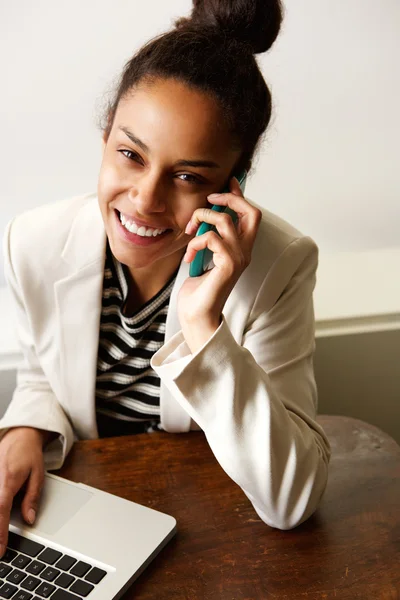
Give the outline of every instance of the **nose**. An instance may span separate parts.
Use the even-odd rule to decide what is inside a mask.
[[[148,173],[141,175],[139,179],[135,181],[129,192],[129,199],[135,208],[137,212],[143,215],[155,213],[161,213],[166,211],[166,200],[165,187],[159,174],[148,172]]]

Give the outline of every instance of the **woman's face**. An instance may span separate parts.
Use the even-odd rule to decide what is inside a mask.
[[[212,98],[193,90],[174,80],[158,79],[150,85],[141,85],[128,97],[120,101],[108,139],[104,139],[103,155],[98,184],[98,199],[111,249],[115,257],[132,270],[145,268],[156,263],[160,268],[168,264],[177,266],[191,237],[185,234],[185,228],[196,208],[207,206],[207,195],[222,189],[240,155],[240,150],[232,150],[230,136],[223,127],[220,113]]]

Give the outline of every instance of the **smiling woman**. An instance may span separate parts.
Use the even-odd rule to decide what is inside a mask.
[[[195,0],[191,18],[178,20],[174,29],[151,40],[126,63],[114,98],[105,111],[102,127],[103,154],[96,192],[38,208],[11,221],[5,234],[6,276],[15,302],[23,361],[12,402],[0,424],[0,546],[6,542],[9,513],[14,495],[28,481],[22,508],[24,518],[32,523],[39,500],[44,468],[60,468],[75,439],[153,432],[161,429],[173,433],[202,428],[219,464],[243,490],[263,522],[286,530],[307,519],[316,508],[325,488],[330,451],[326,436],[316,421],[317,394],[313,370],[314,334],[313,292],[319,253],[315,242],[282,219],[245,198],[234,174],[248,171],[271,116],[271,97],[254,55],[269,49],[279,32],[283,12],[279,0]],[[189,277],[189,266],[198,252],[207,248],[214,254],[208,269],[199,277]],[[216,228],[195,237],[202,221]],[[211,201],[223,211],[211,210]]]
[[[119,103],[111,129],[104,133],[104,150],[98,185],[98,199],[112,253],[122,263],[126,265],[135,284],[135,297],[145,303],[165,284],[180,263],[190,239],[185,230],[195,210],[207,206],[207,194],[220,189],[240,155],[240,151],[231,149],[229,131],[220,127],[221,112],[213,97],[190,88],[177,80],[160,78],[149,84],[139,84],[133,93]],[[154,231],[163,232],[154,236]]]

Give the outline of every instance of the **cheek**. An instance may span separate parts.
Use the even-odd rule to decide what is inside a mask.
[[[111,200],[114,195],[123,189],[122,183],[122,179],[117,169],[113,164],[108,161],[103,161],[100,170],[98,180],[98,193],[103,202],[107,202]]]
[[[206,199],[188,200],[186,197],[186,201],[180,203],[179,209],[175,210],[175,219],[181,230],[184,230],[192,217],[193,213],[199,208],[207,207],[208,203]]]

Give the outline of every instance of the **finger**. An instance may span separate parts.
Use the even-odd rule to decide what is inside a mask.
[[[232,177],[229,182],[229,191],[227,192],[212,193],[207,196],[210,202],[214,204],[214,199],[217,199],[222,196],[229,194],[231,194],[244,198],[244,195],[240,186],[240,184],[237,178],[236,177]]]
[[[191,263],[197,252],[206,248],[208,248],[213,254],[213,259],[214,265],[226,272],[228,277],[232,275],[238,268],[240,269],[245,266],[244,256],[240,250],[236,253],[231,252],[228,248],[224,240],[214,232],[210,231],[200,236],[193,238],[188,244],[184,258],[185,262]]]
[[[237,239],[237,235],[235,226],[231,216],[227,213],[215,211],[209,208],[200,208],[195,210],[184,232],[189,235],[193,235],[197,230],[200,224],[204,222],[211,225],[215,226],[222,237],[232,240]]]
[[[21,506],[22,515],[25,521],[31,525],[34,523],[40,500],[44,479],[44,468],[42,464],[33,468],[28,479],[26,490]]]
[[[202,235],[194,238],[188,244],[184,258],[185,262],[191,262],[193,259],[197,251],[202,250],[208,248],[213,252],[223,252],[224,244],[221,238],[213,231],[210,231]]]
[[[224,204],[227,205],[227,202],[217,202],[222,205],[220,211],[213,210],[209,208],[198,209],[194,214],[188,224],[185,231],[188,235],[194,234],[201,222],[205,222],[216,225],[215,214],[223,212],[223,208]],[[230,181],[230,193],[237,194],[243,197],[242,191],[239,183],[236,177],[232,177]],[[212,194],[207,197],[210,201],[212,203],[211,201],[214,197],[218,199],[221,195],[224,196],[227,194],[223,194],[215,193],[217,194]]]
[[[238,180],[236,177],[232,177],[229,182],[229,191],[227,192],[212,193],[206,197],[212,200],[214,200],[213,199],[226,194],[228,193],[232,193],[239,196],[244,198],[244,196]]]
[[[241,190],[238,180],[235,177],[230,180],[230,192],[228,193],[212,194],[207,197],[210,203],[228,207],[236,213],[240,219],[246,216],[247,228],[251,228],[258,227],[259,222],[261,219],[262,214],[260,210],[249,203],[244,196]]]
[[[207,197],[210,202],[217,205],[226,206],[232,210],[237,213],[238,216],[242,216],[247,215],[255,221],[257,218],[257,216],[261,217],[261,211],[256,207],[251,205],[247,200],[247,199],[234,193],[230,192],[231,193],[219,194],[215,196],[213,194]]]
[[[8,530],[13,499],[15,494],[18,490],[14,491],[9,485],[3,485],[0,490],[0,557],[2,557],[6,549],[7,544],[8,540]]]

